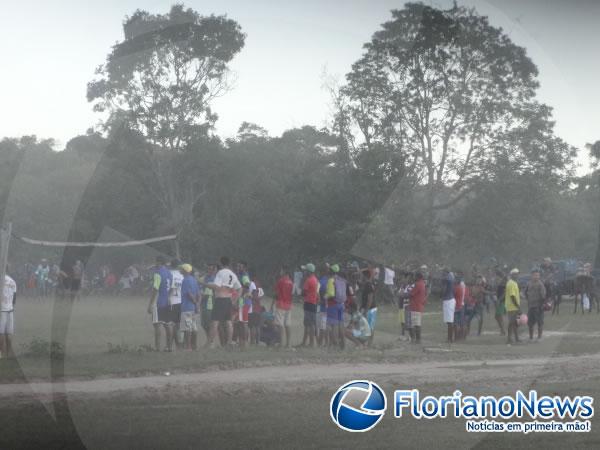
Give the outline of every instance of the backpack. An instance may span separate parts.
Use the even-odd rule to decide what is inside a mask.
[[[347,284],[346,280],[338,276],[334,276],[335,296],[335,300],[337,304],[344,304],[347,299]]]

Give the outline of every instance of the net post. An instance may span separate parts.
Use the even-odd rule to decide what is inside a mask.
[[[8,254],[9,244],[11,236],[12,230],[12,223],[8,221],[6,228],[2,228],[0,231],[1,235],[0,236],[0,279],[2,283],[3,289],[5,282],[6,268],[8,260]]]

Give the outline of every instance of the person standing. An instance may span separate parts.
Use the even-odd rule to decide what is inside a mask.
[[[327,317],[327,292],[329,281],[329,268],[325,264],[320,270],[321,275],[319,279],[319,308],[317,328],[318,328],[318,337],[317,342],[319,346],[326,347],[328,346]]]
[[[275,325],[278,329],[280,338],[280,342],[283,346],[283,337],[285,333],[285,347],[290,348],[291,330],[291,320],[292,298],[294,285],[290,277],[288,268],[284,265],[280,271],[279,277],[275,288],[276,296],[271,305],[271,310],[274,311],[274,321]]]
[[[210,339],[211,315],[213,309],[214,291],[208,286],[214,282],[214,281],[217,270],[216,264],[209,264],[207,268],[207,273],[201,278],[200,283],[202,290],[202,295],[200,307],[200,315],[201,325],[204,330],[208,342]]]
[[[538,329],[537,339],[541,341],[543,332],[544,314],[544,303],[547,297],[547,293],[545,283],[541,281],[540,270],[533,270],[531,274],[531,278],[525,290],[525,297],[528,303],[528,324],[530,340],[533,340],[534,327],[537,323],[537,331]]]
[[[14,354],[12,346],[12,338],[14,334],[14,307],[16,302],[17,286],[14,280],[6,273],[5,277],[2,295],[0,302],[0,357],[13,358]]]
[[[361,289],[361,301],[360,310],[367,320],[370,330],[369,340],[368,344],[371,346],[374,338],[375,325],[377,316],[377,307],[375,297],[375,289],[372,277],[372,272],[366,269],[363,273],[364,278]]]
[[[391,268],[387,267],[384,267],[384,298],[386,303],[390,303],[393,302],[394,296],[395,277],[396,275],[395,270],[395,266],[393,264]]]
[[[443,319],[447,326],[447,342],[452,344],[454,336],[454,321],[456,302],[454,295],[454,287],[455,279],[454,275],[449,268],[445,267],[442,272],[443,277],[442,280],[442,292],[441,296],[443,313]]]
[[[41,299],[47,296],[48,286],[48,280],[50,268],[46,259],[42,259],[35,272],[36,280],[36,286],[38,290],[38,295]]]
[[[319,281],[315,274],[315,264],[309,263],[301,267],[307,274],[306,278],[303,284],[304,314],[304,334],[301,346],[304,347],[308,343],[311,348],[314,347],[316,333],[317,317],[317,304],[319,296]]]
[[[466,335],[470,335],[471,323],[476,316],[478,319],[478,323],[477,336],[481,336],[483,321],[483,316],[486,292],[486,281],[483,275],[478,275],[474,284],[470,290],[467,287],[466,306]]]
[[[512,335],[514,333],[515,343],[520,343],[518,331],[518,318],[521,313],[520,300],[520,292],[517,282],[519,275],[519,270],[515,268],[510,271],[510,277],[506,284],[505,295],[505,303],[508,321],[507,338],[507,344],[512,345]]]
[[[560,297],[555,286],[555,267],[550,257],[545,257],[540,267],[539,275],[540,279],[544,285],[546,296],[544,300],[546,302],[554,300],[552,303],[552,314],[559,314],[559,307]]]
[[[331,277],[328,281],[327,290],[326,294],[328,303],[327,312],[327,323],[329,338],[329,346],[335,346],[339,344],[340,349],[344,349],[345,343],[344,320],[344,311],[347,298],[347,282],[345,278],[340,272],[340,265],[334,264],[330,267],[331,273]]]
[[[183,347],[183,340],[180,334],[181,312],[182,295],[181,294],[182,285],[184,277],[180,270],[181,262],[177,259],[173,259],[170,264],[170,270],[172,277],[172,283],[169,296],[169,303],[173,320],[173,331],[174,341],[178,349]]]
[[[221,268],[216,274],[214,281],[207,286],[214,290],[215,295],[212,313],[210,334],[208,346],[214,349],[214,340],[217,335],[218,328],[220,324],[224,326],[225,330],[225,335],[224,344],[229,346],[232,342],[233,331],[232,318],[233,305],[232,300],[240,295],[241,285],[237,275],[229,268],[230,260],[228,257],[224,256],[220,258]]]
[[[165,351],[172,351],[173,333],[173,318],[172,311],[169,304],[169,295],[172,283],[172,275],[165,265],[166,263],[164,256],[158,255],[156,259],[156,264],[153,276],[152,287],[152,292],[148,309],[148,313],[152,315],[152,320],[154,328],[155,340],[155,351],[160,351],[161,331],[161,327],[165,328],[166,342]]]
[[[83,278],[84,272],[84,268],[83,263],[78,259],[73,266],[71,272],[71,276],[70,291],[71,301],[74,301],[75,299],[80,300],[80,293],[82,285]]]
[[[198,305],[200,302],[200,291],[196,278],[192,275],[193,269],[190,264],[184,264],[180,266],[180,272],[183,277],[181,284],[181,294],[180,313],[181,317],[180,321],[179,328],[183,333],[183,348],[186,350],[197,350],[197,333]]]
[[[458,271],[455,282],[454,287],[455,310],[454,317],[454,341],[463,340],[465,337],[465,309],[466,287],[464,280],[464,275],[462,271]]]
[[[260,341],[260,333],[263,322],[263,313],[264,309],[261,303],[261,300],[264,295],[263,289],[260,286],[260,282],[254,277],[253,277],[250,284],[252,307],[252,312],[249,313],[249,318],[248,322],[250,334],[250,345],[258,345]]]
[[[508,279],[505,271],[498,269],[496,272],[497,285],[496,294],[496,298],[495,319],[497,322],[500,329],[500,335],[503,336],[506,334],[504,326],[504,316],[506,315],[505,292],[506,286]]]
[[[415,275],[415,282],[414,286],[411,290],[409,296],[410,301],[409,306],[411,328],[409,330],[411,341],[417,344],[421,344],[421,337],[422,317],[427,299],[427,289],[423,273],[417,272]]]

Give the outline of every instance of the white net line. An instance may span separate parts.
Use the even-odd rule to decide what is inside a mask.
[[[28,244],[53,247],[127,247],[143,245],[169,240],[173,240],[177,238],[176,234],[140,240],[136,240],[120,242],[71,242],[49,241],[37,240],[25,237],[22,237],[12,234],[12,237]]]

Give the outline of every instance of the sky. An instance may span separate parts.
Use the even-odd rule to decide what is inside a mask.
[[[217,133],[223,137],[233,136],[243,121],[254,122],[266,128],[271,135],[278,135],[287,129],[307,124],[321,127],[328,123],[331,111],[328,93],[323,88],[323,74],[341,81],[362,53],[362,46],[391,16],[389,10],[402,7],[405,2],[385,0],[306,0],[302,1],[248,0],[189,0],[184,4],[203,14],[225,14],[239,23],[247,35],[245,47],[230,65],[236,77],[233,89],[214,103],[212,109],[218,113]],[[34,134],[42,138],[54,138],[61,150],[71,137],[84,133],[100,119],[92,110],[86,99],[86,86],[115,43],[123,39],[122,20],[139,8],[154,13],[166,13],[175,0],[105,0],[101,1],[49,0],[0,0],[0,53],[3,59],[0,69],[0,138]],[[458,4],[475,7],[480,14],[487,15],[493,25],[502,27],[516,44],[524,47],[539,69],[539,99],[553,107],[557,134],[571,144],[582,149],[586,143],[600,140],[600,0],[487,0],[464,0]],[[435,6],[448,7],[451,0],[424,1]],[[582,150],[582,165],[586,161]]]

